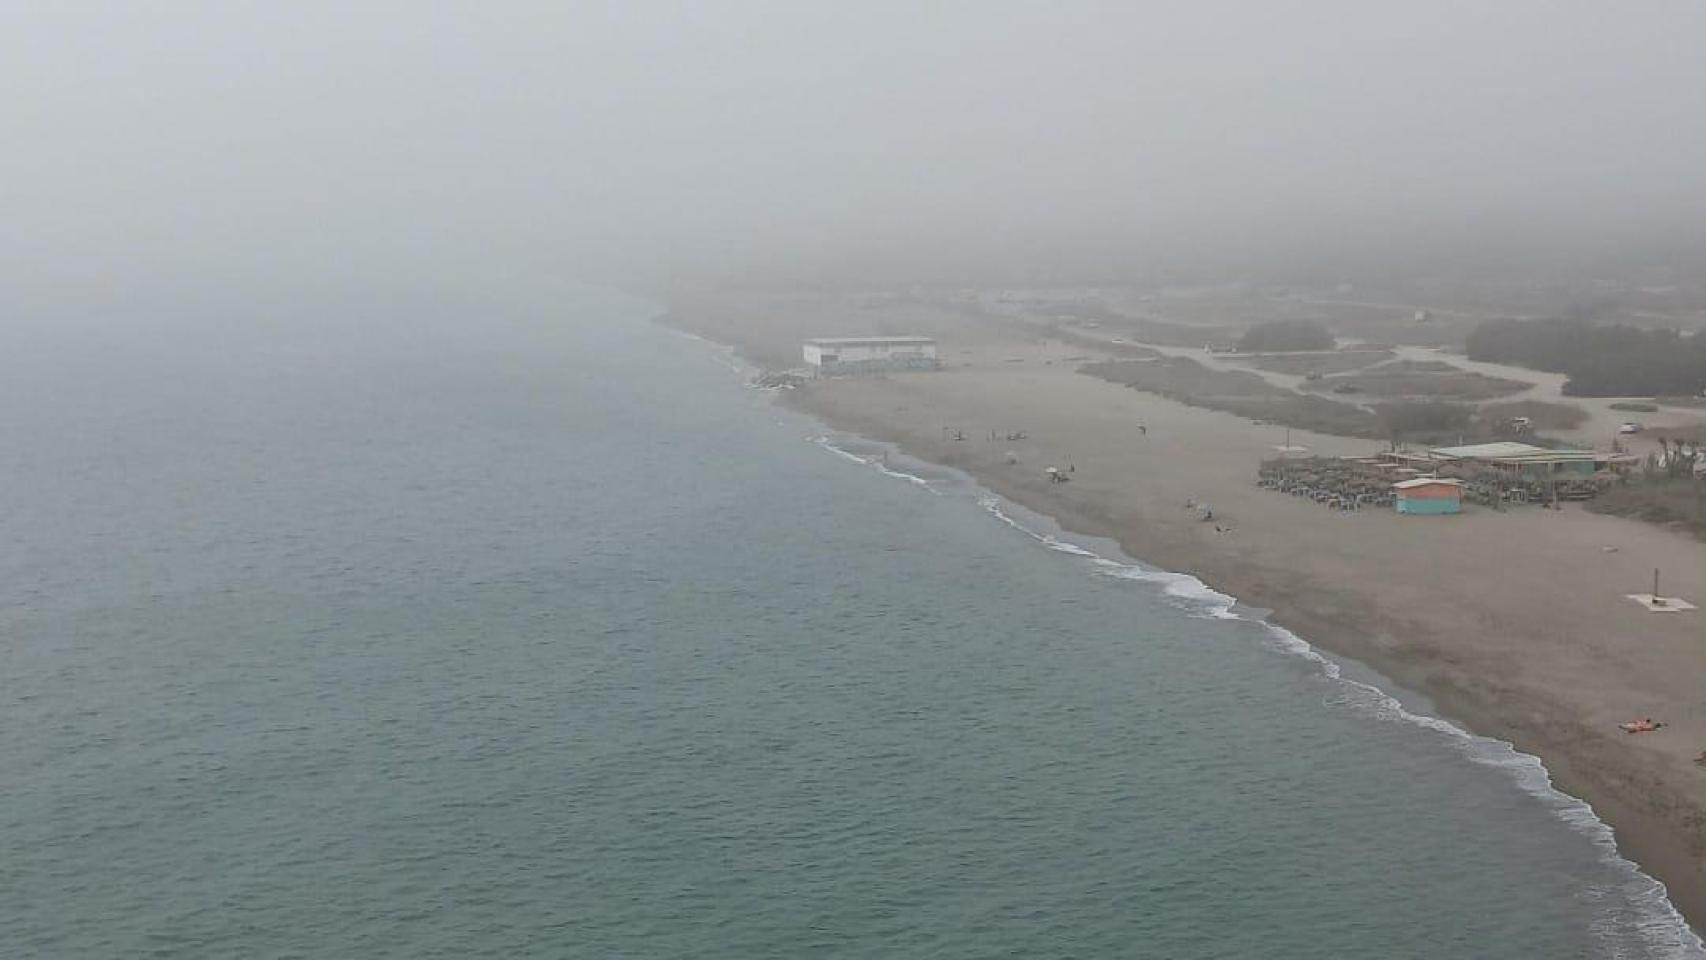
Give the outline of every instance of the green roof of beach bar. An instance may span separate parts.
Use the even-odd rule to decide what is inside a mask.
[[[1496,442],[1480,444],[1439,448],[1429,451],[1439,461],[1477,461],[1528,475],[1559,473],[1594,473],[1602,463],[1610,463],[1615,459],[1614,455],[1603,454],[1592,450],[1572,449],[1549,449],[1517,442]]]
[[[1570,449],[1550,449],[1517,442],[1493,442],[1489,443],[1433,449],[1430,453],[1437,459],[1452,460],[1468,459],[1496,461],[1545,463],[1572,461],[1594,461],[1605,457],[1592,450]]]

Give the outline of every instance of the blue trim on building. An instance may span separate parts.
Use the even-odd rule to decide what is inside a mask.
[[[1455,498],[1411,499],[1400,496],[1395,503],[1396,511],[1401,514],[1430,515],[1446,515],[1460,513],[1460,499]]]

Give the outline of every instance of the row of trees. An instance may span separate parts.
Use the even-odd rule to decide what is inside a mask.
[[[1648,477],[1662,476],[1668,479],[1694,479],[1696,475],[1695,469],[1702,456],[1702,449],[1698,446],[1685,445],[1680,439],[1672,445],[1665,437],[1659,437],[1658,441],[1661,447],[1661,453],[1649,455],[1644,466]]]
[[[1675,330],[1652,330],[1624,325],[1602,325],[1580,320],[1493,320],[1480,324],[1467,339],[1469,359],[1514,364],[1568,375],[1564,393],[1577,396],[1695,396],[1706,388],[1706,337],[1686,335]]]

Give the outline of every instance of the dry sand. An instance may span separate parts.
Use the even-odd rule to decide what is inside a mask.
[[[917,306],[876,311],[827,300],[766,307],[695,304],[672,320],[736,345],[761,364],[794,366],[798,340],[813,335],[915,332],[943,337],[943,371],[815,382],[789,394],[789,402],[838,428],[895,443],[913,456],[966,470],[993,491],[1085,534],[1115,538],[1132,558],[1197,576],[1213,588],[1274,611],[1273,620],[1326,649],[1358,660],[1431,699],[1447,717],[1543,758],[1560,788],[1585,799],[1615,828],[1621,850],[1669,886],[1673,900],[1698,928],[1706,921],[1706,769],[1691,762],[1706,746],[1706,613],[1651,614],[1623,596],[1649,590],[1654,567],[1663,568],[1665,591],[1706,605],[1706,545],[1661,527],[1581,511],[1519,507],[1504,513],[1470,506],[1458,517],[1403,517],[1380,509],[1346,514],[1254,485],[1256,467],[1283,440],[1280,429],[1149,395],[1075,372],[1084,346],[1041,342],[1020,327],[992,325],[949,309]],[[1372,452],[1379,444],[1293,431],[1291,441],[1324,455]],[[1628,736],[1616,724],[1646,715],[1670,724],[1658,733]],[[1186,501],[1210,503],[1225,533],[1198,519]],[[1044,466],[1075,467],[1070,484],[1047,483]],[[1025,431],[1023,441],[989,440],[990,431]],[[943,428],[958,428],[968,439],[954,442]]]

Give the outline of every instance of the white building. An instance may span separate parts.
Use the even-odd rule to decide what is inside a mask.
[[[809,368],[818,375],[850,374],[909,369],[935,369],[938,365],[937,341],[932,338],[912,336],[895,337],[823,338],[804,341],[803,357]]]

